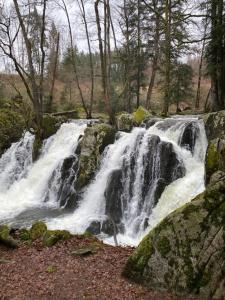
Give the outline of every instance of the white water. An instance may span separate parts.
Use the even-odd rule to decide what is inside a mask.
[[[52,176],[54,171],[57,172],[58,168],[61,167],[63,160],[74,153],[78,144],[78,140],[81,134],[83,134],[86,125],[78,125],[74,123],[70,123],[68,124],[63,124],[56,134],[47,140],[42,149],[41,155],[37,162],[32,165],[31,158],[32,152],[30,148],[34,137],[27,133],[24,138],[19,142],[12,145],[10,149],[3,155],[0,161],[0,167],[3,172],[0,176],[0,180],[1,184],[0,189],[0,222],[11,219],[28,209],[38,207],[51,207],[58,208],[57,197],[51,197],[49,202],[45,202],[46,193],[49,191],[48,183]],[[18,166],[18,157],[24,159],[24,163],[20,170],[20,175],[15,177],[12,179],[12,174]],[[24,153],[19,156],[18,153]]]
[[[52,228],[67,229],[74,233],[83,233],[92,221],[98,220],[102,221],[106,218],[105,211],[106,206],[105,193],[110,175],[115,170],[121,169],[124,161],[128,163],[132,154],[137,146],[137,139],[141,137],[142,142],[137,155],[135,158],[136,162],[135,171],[136,175],[133,187],[133,196],[130,198],[126,179],[123,183],[124,188],[121,197],[121,201],[127,199],[128,204],[125,210],[124,208],[122,221],[125,227],[125,232],[118,235],[119,244],[132,245],[137,245],[145,234],[165,217],[179,207],[188,202],[200,193],[204,191],[204,160],[207,146],[207,142],[203,122],[198,120],[200,132],[197,138],[193,154],[189,151],[179,146],[179,139],[183,132],[186,122],[197,121],[195,118],[191,119],[176,119],[175,124],[169,128],[163,130],[159,130],[160,124],[164,124],[164,121],[158,122],[147,130],[143,128],[136,128],[130,133],[121,133],[120,137],[114,144],[109,146],[94,180],[87,188],[80,203],[79,208],[71,215],[48,220],[48,225]],[[140,200],[140,189],[143,182],[143,173],[144,155],[147,151],[148,143],[148,138],[153,135],[157,135],[163,141],[171,143],[179,160],[183,162],[186,173],[184,177],[177,180],[167,186],[157,204],[152,210],[152,196],[155,186],[153,185],[148,196],[149,197],[141,211],[137,210]],[[158,162],[157,153],[154,153],[154,167],[157,175]],[[148,218],[149,227],[145,231],[142,223]],[[104,240],[109,243],[113,243],[113,239],[103,236]],[[137,224],[141,224],[139,232],[136,232]]]

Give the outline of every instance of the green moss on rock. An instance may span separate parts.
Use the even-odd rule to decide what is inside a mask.
[[[4,245],[9,248],[13,248],[13,249],[18,247],[18,245],[17,241],[13,239],[10,235],[10,228],[6,225],[0,225],[0,243]]]
[[[46,233],[47,229],[47,227],[45,223],[41,221],[37,221],[39,222],[35,222],[32,226],[30,230],[30,235],[32,240],[34,241],[34,240],[42,238],[45,233]]]
[[[101,155],[106,147],[114,142],[115,138],[116,130],[112,127],[106,124],[96,124],[86,128],[83,139],[81,140],[79,148],[80,153],[79,166],[79,171],[76,186],[77,189],[80,189],[86,185],[90,181],[99,165]]]
[[[146,118],[150,116],[150,115],[149,111],[144,108],[145,107],[140,106],[133,114],[134,120],[137,125],[140,125]]]
[[[19,113],[9,109],[1,109],[0,112],[0,154],[2,154],[6,149],[10,147],[13,142],[17,142],[21,137],[25,128],[25,122],[23,118]]]
[[[47,114],[43,116],[43,120],[42,124],[43,128],[43,139],[46,139],[55,134],[59,128],[62,122],[63,121],[58,118]]]
[[[135,124],[135,119],[133,115],[132,114],[124,113],[120,115],[117,118],[117,126],[118,130],[128,132],[130,132],[133,128]]]
[[[157,242],[157,243],[156,247],[158,252],[161,252],[159,253],[163,256],[161,257],[166,257],[166,255],[170,252],[171,248],[170,243],[168,239],[169,238],[163,237],[161,237]]]
[[[224,275],[221,265],[225,264],[225,257],[224,253],[225,245],[225,180],[223,179],[218,183],[208,186],[205,192],[198,196],[191,202],[180,208],[170,215],[151,231],[144,239],[128,260],[123,273],[127,277],[144,284],[151,288],[158,289],[166,289],[176,293],[189,294],[199,294],[206,299],[212,299],[215,294],[221,296],[225,296],[225,288],[221,281]],[[215,282],[218,283],[219,290],[215,288]]]
[[[19,238],[23,241],[27,241],[31,240],[31,234],[29,230],[25,228],[23,228],[19,230]]]
[[[67,231],[63,230],[64,231],[56,230],[47,230],[43,236],[43,245],[47,247],[51,247],[57,243],[58,241],[63,240],[63,241],[67,240],[71,238],[71,234]]]

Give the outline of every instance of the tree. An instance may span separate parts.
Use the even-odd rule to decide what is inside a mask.
[[[210,112],[215,111],[221,110],[225,108],[225,30],[224,9],[224,5],[223,0],[210,0],[210,20],[211,26],[210,41],[208,46],[206,55],[208,64],[208,71],[211,78],[211,87],[207,103],[206,104],[206,111]]]

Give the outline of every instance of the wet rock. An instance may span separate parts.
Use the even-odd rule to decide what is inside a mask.
[[[191,151],[192,155],[194,153],[194,149],[197,137],[199,136],[200,130],[198,125],[196,122],[192,122],[186,125],[182,135],[179,141],[179,145],[182,147],[186,148],[187,150]]]
[[[107,183],[107,187],[105,191],[106,207],[106,215],[110,217],[117,225],[120,221],[122,216],[122,210],[121,195],[123,190],[122,179],[122,170],[118,169],[120,170],[114,170],[110,176]]]
[[[86,232],[92,234],[92,235],[96,235],[100,234],[101,230],[101,222],[99,221],[92,221],[91,223],[86,230]]]
[[[158,122],[162,120],[162,119],[155,117],[150,117],[145,120],[143,122],[145,128],[148,129],[154,125]]]
[[[105,124],[96,124],[86,128],[83,138],[80,143],[80,148],[79,169],[78,176],[76,184],[76,189],[80,189],[87,185],[93,177],[98,166],[100,161],[101,155],[105,149],[109,144],[113,143],[115,139],[116,131],[113,127]]]
[[[219,299],[223,299],[225,294],[224,277],[224,273],[225,257],[224,253],[225,245],[225,229],[224,225],[225,221],[225,180],[209,186],[205,192],[197,197],[190,203],[179,209],[167,217],[146,236],[128,260],[123,273],[127,277],[144,284],[151,288],[161,290],[168,290],[182,294],[197,294],[207,299],[213,299],[215,295]]]

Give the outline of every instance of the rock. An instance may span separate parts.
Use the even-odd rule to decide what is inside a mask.
[[[150,116],[150,112],[143,107],[142,106],[138,106],[140,107],[133,113],[134,120],[137,125],[140,125],[146,118]]]
[[[124,269],[123,274],[129,278],[144,284],[149,287],[160,290],[169,290],[176,293],[187,294],[198,294],[206,299],[211,299],[215,296],[219,299],[223,299],[225,295],[224,274],[225,256],[225,180],[224,179],[217,183],[208,186],[205,192],[198,196],[191,202],[174,212],[166,218],[147,235],[140,244],[129,259]]]
[[[71,234],[67,231],[63,230],[62,231],[58,230],[48,230],[44,233],[43,238],[43,245],[46,247],[51,247],[57,243],[58,242],[62,240],[63,241],[67,240],[71,238]]]
[[[3,258],[0,258],[0,264],[9,264],[14,262],[15,261],[11,261]]]
[[[112,127],[106,124],[96,124],[86,128],[83,139],[81,140],[79,149],[80,155],[79,166],[79,170],[76,185],[76,189],[80,189],[87,185],[94,175],[96,170],[99,165],[101,155],[106,147],[110,144],[114,142],[116,133],[116,130]]]
[[[218,171],[214,173],[213,174],[210,179],[210,184],[214,184],[223,179],[225,179],[225,172],[221,171]]]
[[[28,241],[31,240],[31,234],[29,230],[24,228],[23,228],[19,230],[19,238],[24,241]]]
[[[187,150],[191,151],[192,155],[194,153],[194,149],[197,137],[199,136],[200,130],[198,125],[196,122],[192,122],[186,125],[182,135],[179,141],[179,145],[182,147],[186,148]]]
[[[92,221],[91,223],[86,230],[86,233],[88,233],[92,235],[96,235],[100,234],[101,230],[101,222],[99,221]]]
[[[0,244],[2,244],[7,247],[10,248],[14,249],[18,247],[18,245],[17,241],[13,239],[10,235],[10,228],[6,225],[0,225]]]
[[[107,187],[105,191],[106,207],[106,215],[111,217],[116,224],[120,223],[123,213],[122,211],[121,194],[123,190],[122,177],[122,171],[123,170],[119,169],[118,170],[114,170],[110,176],[107,183]]]
[[[65,119],[57,117],[47,114],[46,113],[43,117],[43,123],[42,121],[43,131],[43,139],[46,139],[53,135],[57,132],[61,125],[65,120]]]
[[[94,247],[89,247],[85,248],[81,248],[74,251],[73,250],[71,254],[74,256],[88,256],[97,252],[97,249]]]
[[[133,128],[135,124],[135,120],[133,115],[132,114],[124,113],[120,115],[117,118],[117,127],[119,131],[121,131],[130,132]]]
[[[163,120],[160,118],[150,116],[150,117],[144,120],[143,123],[144,124],[146,129],[148,129],[157,123],[158,122]]]
[[[1,109],[0,112],[0,155],[8,148],[10,147],[12,143],[17,142],[21,137],[25,128],[25,122],[23,118],[19,113],[9,109]]]
[[[30,230],[30,234],[31,238],[33,241],[38,239],[42,238],[45,233],[46,233],[47,229],[47,227],[45,223],[41,221],[37,221],[39,222],[35,222],[32,226]]]
[[[206,114],[202,117],[205,124],[206,134],[209,141],[213,140],[218,138],[225,139],[225,110],[223,111],[222,111],[211,113]]]
[[[221,139],[217,138],[218,139],[211,140],[209,143],[206,156],[206,180],[208,184],[209,182],[211,177],[214,173],[218,171],[225,172],[225,139]]]

